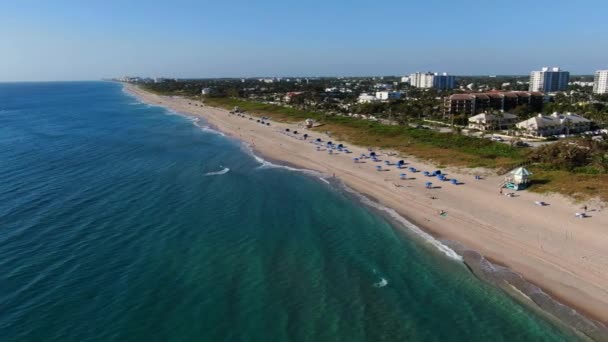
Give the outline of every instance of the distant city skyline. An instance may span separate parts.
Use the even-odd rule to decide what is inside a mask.
[[[545,66],[558,66],[574,75],[593,75],[596,70],[608,69],[608,44],[601,43],[608,32],[608,21],[604,19],[608,4],[598,0],[577,2],[553,1],[490,3],[486,1],[464,0],[457,3],[446,1],[416,1],[412,3],[385,1],[382,6],[368,1],[266,1],[254,4],[238,0],[227,3],[200,1],[131,1],[126,4],[116,0],[83,2],[62,0],[52,2],[38,1],[0,3],[0,81],[92,80],[126,75],[175,78],[349,76],[402,76],[417,72],[446,72],[452,75],[527,75]]]

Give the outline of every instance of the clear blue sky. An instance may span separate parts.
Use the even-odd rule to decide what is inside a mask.
[[[182,77],[341,75],[396,75],[429,70],[457,74],[523,74],[546,65],[557,65],[576,74],[589,74],[599,68],[608,68],[608,0],[553,1],[431,0],[345,1],[290,0],[249,1],[235,0],[205,1],[65,0],[2,0],[0,4],[0,81],[51,80],[78,80],[127,75]]]

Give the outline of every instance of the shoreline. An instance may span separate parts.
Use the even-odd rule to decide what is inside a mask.
[[[490,177],[478,182],[472,180],[472,176],[448,169],[448,173],[465,182],[462,186],[443,185],[437,191],[424,189],[421,176],[416,174],[417,179],[401,182],[394,177],[395,172],[375,172],[370,161],[354,166],[350,158],[314,151],[313,145],[283,133],[285,127],[307,130],[293,124],[275,123],[268,127],[235,115],[229,115],[222,109],[189,105],[192,100],[176,97],[166,97],[146,92],[132,85],[124,85],[124,91],[146,103],[163,106],[177,112],[203,118],[209,125],[231,137],[240,140],[254,152],[270,160],[330,175],[335,174],[340,182],[378,204],[393,210],[407,220],[440,241],[462,246],[466,266],[478,277],[511,292],[503,286],[513,286],[531,299],[540,310],[596,340],[608,340],[608,331],[604,325],[608,320],[608,253],[604,247],[608,245],[608,234],[599,228],[608,226],[608,217],[605,211],[595,211],[589,219],[575,219],[562,212],[576,210],[576,206],[563,197],[555,195],[542,195],[520,192],[527,204],[522,203],[524,199],[497,197],[490,183],[499,181],[501,177]],[[520,287],[504,279],[485,279],[481,271],[483,260],[494,268],[501,267],[510,271],[509,277],[521,277]],[[434,169],[434,165],[408,157],[401,157],[421,169]],[[588,317],[583,318],[562,309],[554,303],[563,303]],[[534,199],[552,204],[546,208],[533,208]],[[327,140],[329,136],[311,129],[308,134]],[[445,209],[450,215],[438,218],[437,211],[440,207]],[[545,296],[536,300],[526,290],[534,295]],[[353,146],[351,150],[358,152],[363,148]],[[429,201],[430,194],[441,198]],[[481,257],[477,264],[475,252]],[[559,308],[552,312],[550,305]],[[542,213],[529,214],[540,209]],[[566,257],[559,252],[569,252]],[[392,185],[400,182],[399,187]]]

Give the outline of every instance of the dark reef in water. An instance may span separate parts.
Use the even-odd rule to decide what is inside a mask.
[[[492,263],[476,251],[470,250],[457,243],[450,241],[444,242],[462,256],[465,263],[470,270],[479,278],[502,289],[529,304],[533,303],[546,314],[581,333],[595,341],[608,341],[608,328],[600,322],[583,316],[574,309],[561,303],[546,293],[540,288],[526,280],[519,274],[506,267]]]

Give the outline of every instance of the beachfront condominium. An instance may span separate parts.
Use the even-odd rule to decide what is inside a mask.
[[[418,88],[433,88],[442,90],[453,89],[455,86],[455,76],[448,75],[446,72],[441,74],[428,72],[426,73],[416,72],[418,73],[411,74],[409,78],[410,84],[411,85]]]
[[[596,94],[607,94],[608,92],[608,70],[598,70],[595,74],[593,88],[593,92]]]
[[[569,72],[562,70],[558,67],[547,68],[549,67],[544,67],[539,71],[532,71],[530,75],[530,82],[529,91],[547,93],[567,90],[569,79]]]

